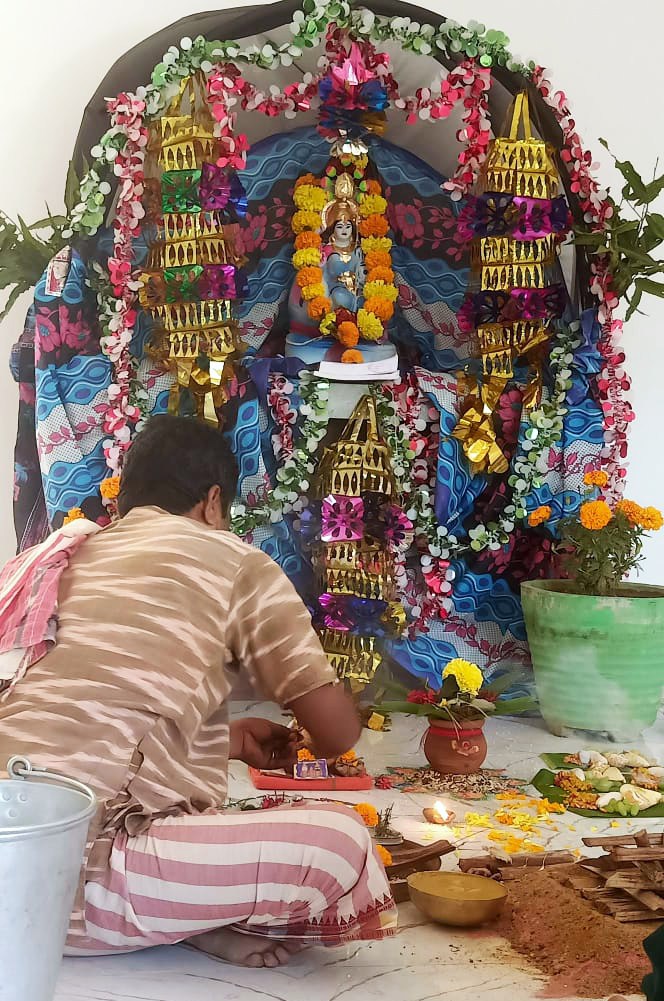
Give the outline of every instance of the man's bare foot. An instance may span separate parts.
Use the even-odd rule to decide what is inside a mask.
[[[256,968],[273,968],[287,964],[293,956],[303,950],[305,946],[297,941],[282,941],[263,937],[244,934],[228,929],[223,928],[188,939],[187,944],[198,950],[234,965]]]

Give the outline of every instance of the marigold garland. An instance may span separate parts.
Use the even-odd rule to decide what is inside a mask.
[[[107,478],[100,483],[100,493],[102,497],[107,500],[114,500],[119,496],[120,488],[120,476],[113,476]]]
[[[547,505],[541,505],[530,513],[528,517],[528,524],[532,527],[537,527],[545,523],[551,517],[552,511],[551,507]]]
[[[349,349],[344,351],[341,358],[342,363],[347,364],[361,364],[363,361],[363,357],[361,351],[354,349]]]
[[[63,526],[68,524],[76,520],[80,520],[85,518],[83,511],[79,507],[75,507],[70,509],[67,514],[63,520]]]
[[[389,226],[386,218],[387,200],[383,197],[380,183],[376,180],[365,181],[363,176],[368,164],[368,157],[347,155],[341,156],[339,169],[351,170],[355,179],[360,181],[359,207],[361,246],[367,270],[367,277],[364,289],[365,302],[355,314],[347,310],[333,311],[331,302],[326,293],[323,278],[322,221],[321,214],[332,192],[338,169],[333,163],[327,169],[328,187],[326,191],[310,173],[296,181],[293,198],[297,210],[293,217],[293,230],[296,235],[293,262],[296,269],[296,282],[307,305],[309,316],[318,323],[321,336],[335,336],[346,349],[342,356],[342,362],[351,364],[363,361],[360,351],[354,350],[360,339],[376,342],[384,336],[385,326],[393,316],[395,303],[398,297],[391,257],[392,240],[387,236]]]

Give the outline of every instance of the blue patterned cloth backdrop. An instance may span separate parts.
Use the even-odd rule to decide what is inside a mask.
[[[454,374],[469,360],[470,344],[456,322],[468,278],[466,249],[457,234],[458,208],[441,189],[442,177],[408,151],[374,138],[370,152],[388,200],[399,302],[389,333],[398,347],[403,372],[414,372],[422,399],[439,413],[441,428],[436,466],[436,512],[441,524],[463,539],[478,521],[490,521],[510,499],[507,481],[470,473],[458,442],[449,437],[460,411]],[[85,264],[74,252],[64,288],[49,297],[41,279],[22,339],[14,350],[13,369],[21,388],[16,466],[16,522],[20,548],[37,540],[48,524],[57,525],[70,507],[79,506],[92,518],[102,514],[97,487],[105,474],[99,413],[110,378],[109,366],[99,351],[93,296],[85,287]],[[276,428],[264,395],[270,371],[284,373],[283,349],[288,328],[287,301],[293,282],[292,190],[297,177],[307,170],[321,175],[329,159],[329,144],[312,128],[301,128],[265,139],[252,147],[242,179],[249,200],[243,239],[250,290],[239,315],[246,348],[223,409],[224,427],[240,466],[240,499],[250,505],[273,486],[276,466],[272,440]],[[505,548],[454,562],[454,611],[419,638],[393,644],[391,655],[406,671],[436,687],[446,661],[458,655],[475,660],[491,678],[514,666],[523,666],[523,691],[530,690],[529,660],[519,596],[520,580],[551,574],[551,543],[544,533],[518,528]],[[601,412],[594,395],[594,380],[599,367],[596,324],[591,313],[582,317],[584,340],[575,355],[563,440],[543,458],[543,485],[530,497],[529,508],[550,503],[555,519],[578,508],[583,472],[596,461],[602,444]],[[289,519],[255,531],[251,540],[280,564],[308,603],[315,584],[299,528]],[[145,412],[165,412],[173,376],[154,367],[145,350],[152,322],[140,313],[132,348],[146,392]],[[521,390],[513,384],[501,399],[497,412],[498,439],[511,459],[524,433]],[[97,256],[103,260],[111,246],[107,233],[98,241]],[[295,405],[298,400],[298,378],[287,368]]]

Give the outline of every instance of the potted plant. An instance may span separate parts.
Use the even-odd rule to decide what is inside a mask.
[[[534,709],[535,701],[529,698],[499,699],[518,677],[517,673],[504,675],[495,684],[485,687],[482,672],[478,666],[466,660],[457,658],[450,661],[443,670],[441,690],[435,691],[428,688],[409,692],[400,686],[398,690],[405,695],[405,700],[386,702],[374,708],[382,714],[402,713],[428,717],[429,726],[423,741],[424,754],[433,769],[442,774],[468,774],[479,770],[487,755],[487,744],[483,729],[486,718],[490,715],[513,715]]]
[[[532,581],[522,584],[522,601],[541,711],[550,732],[563,737],[573,730],[593,731],[618,742],[632,739],[655,722],[664,687],[664,588],[626,582],[626,576],[641,565],[644,537],[664,524],[661,513],[653,507],[643,508],[629,500],[620,501],[612,509],[600,493],[608,481],[604,471],[587,472],[585,482],[589,489],[577,515],[561,522],[557,547],[569,579]],[[542,524],[551,513],[545,507],[530,513],[530,524]]]

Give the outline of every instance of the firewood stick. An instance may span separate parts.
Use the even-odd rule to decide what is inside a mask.
[[[484,868],[496,871],[503,868],[538,867],[556,865],[574,864],[577,860],[571,852],[563,851],[553,851],[548,853],[544,852],[535,854],[529,853],[521,853],[511,856],[509,863],[492,855],[488,855],[459,859],[459,868],[466,873],[470,869],[479,869]]]
[[[612,851],[612,857],[618,861],[664,861],[664,847],[661,846],[657,847],[623,847],[617,848]]]
[[[582,843],[587,847],[596,847],[609,849],[629,846],[634,844],[634,835],[625,835],[583,838]],[[648,845],[652,847],[661,846],[664,850],[664,843],[661,834],[647,834],[648,841]]]

